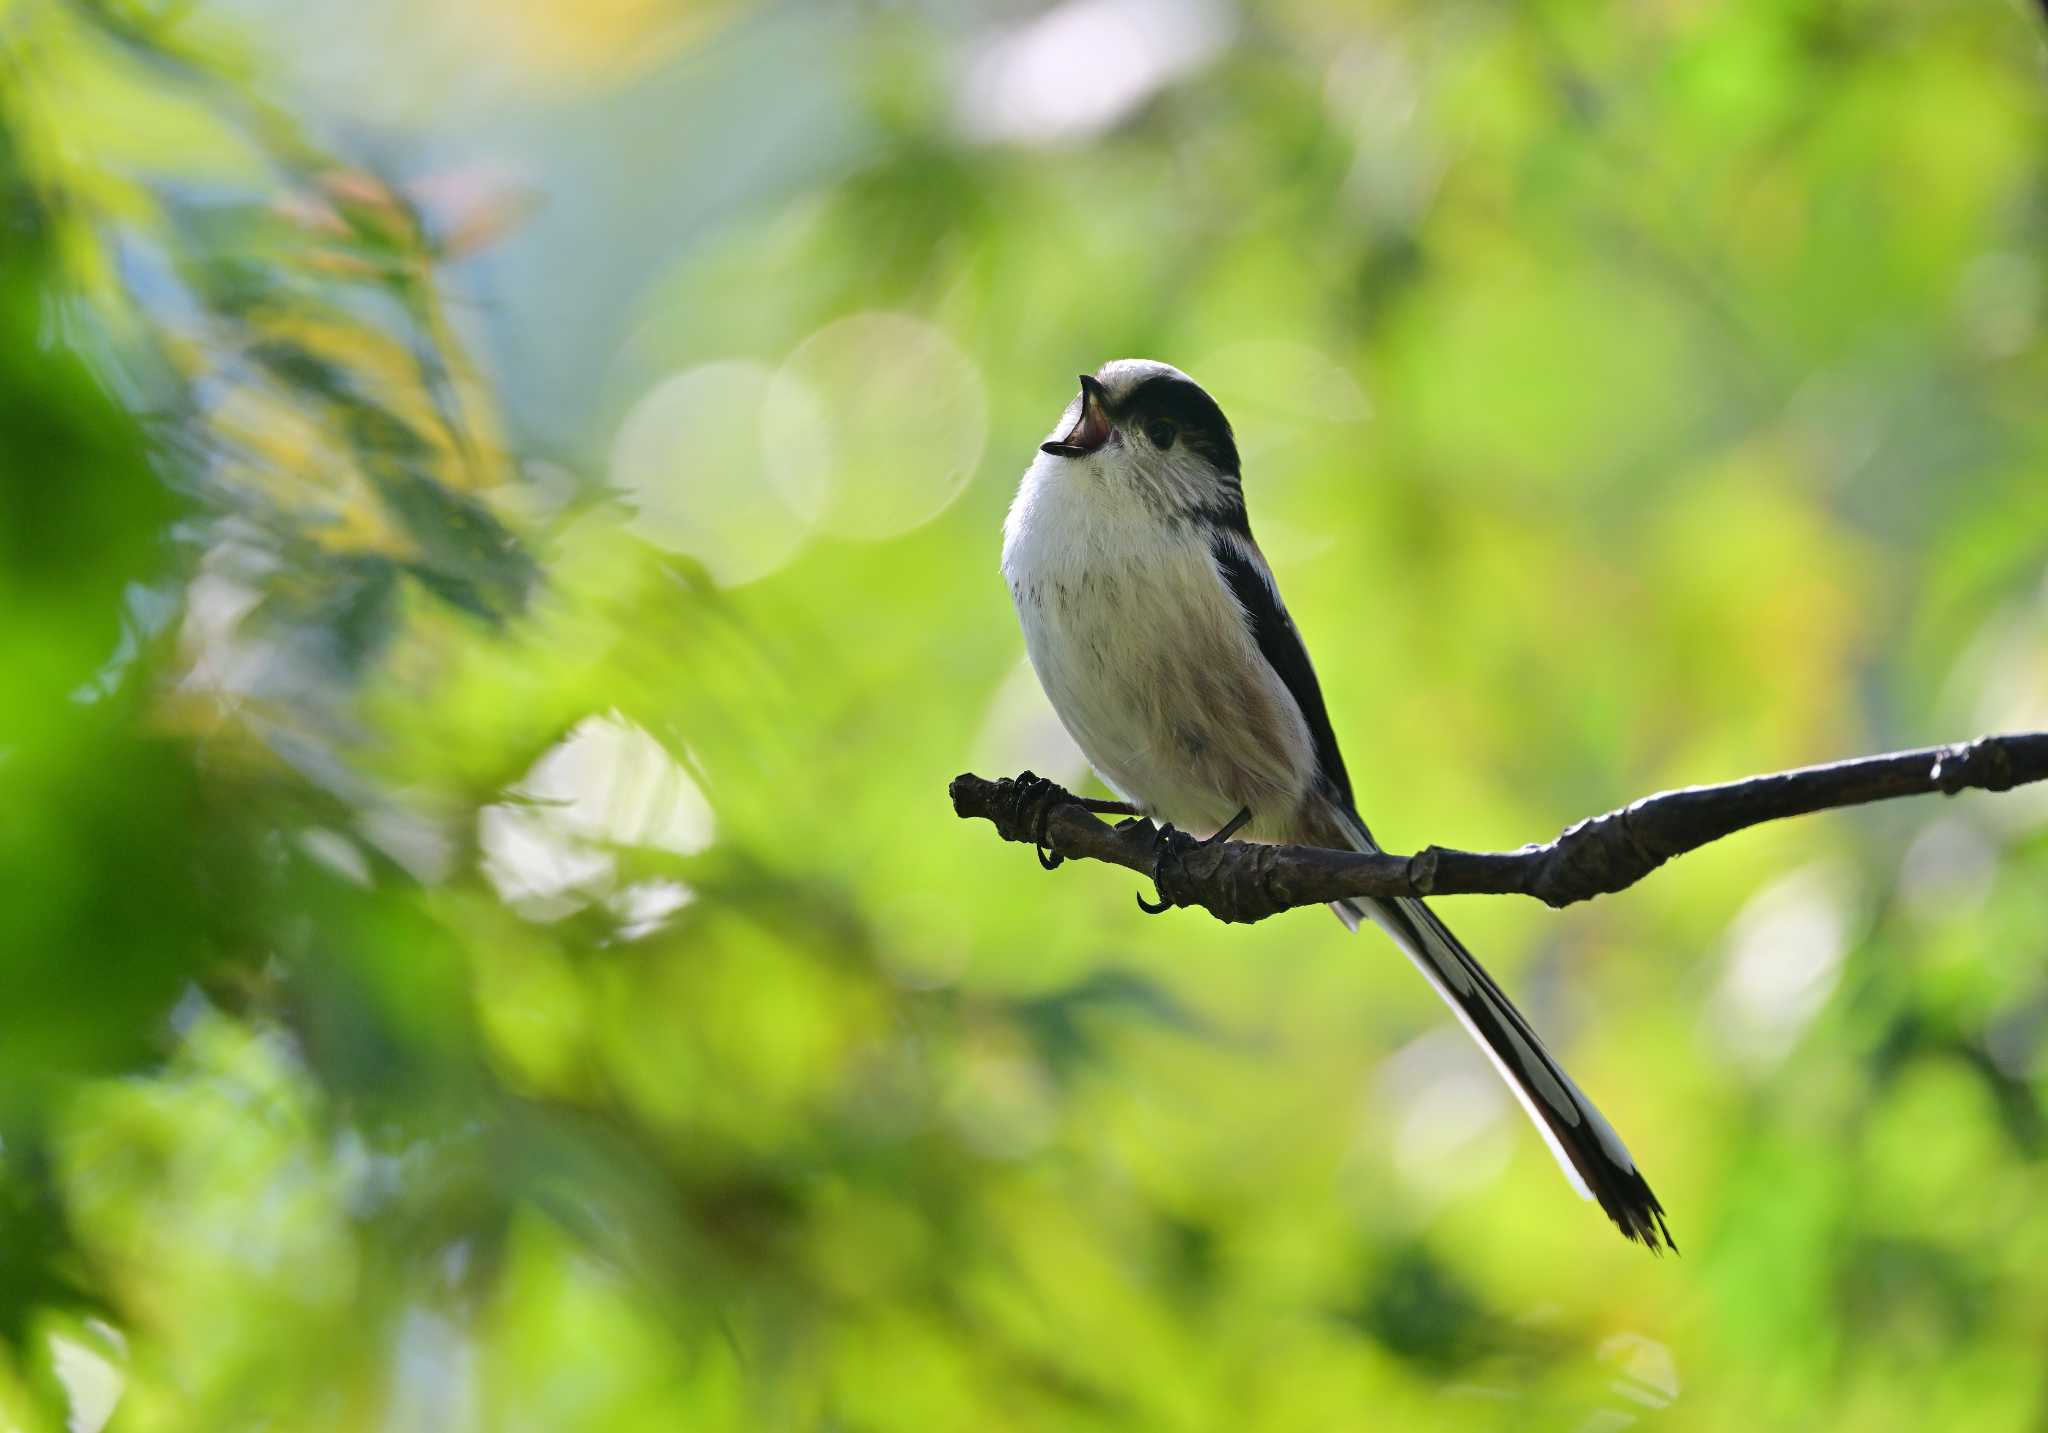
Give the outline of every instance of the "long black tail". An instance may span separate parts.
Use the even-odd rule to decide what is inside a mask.
[[[1367,918],[1384,928],[1410,957],[1488,1055],[1582,1197],[1595,1200],[1625,1236],[1659,1252],[1660,1245],[1676,1250],[1661,1206],[1614,1129],[1544,1048],[1524,1017],[1469,952],[1420,899],[1344,901],[1332,906],[1350,928]],[[1358,838],[1370,847],[1370,839],[1356,818]]]

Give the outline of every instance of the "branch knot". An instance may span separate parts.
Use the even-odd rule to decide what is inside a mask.
[[[2004,743],[1997,738],[1986,737],[1941,748],[1937,754],[1929,777],[1944,796],[1953,796],[1966,789],[1976,788],[1997,792],[2008,790],[2016,783],[2012,760]]]

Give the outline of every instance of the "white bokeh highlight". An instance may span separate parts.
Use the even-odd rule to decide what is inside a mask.
[[[1460,1027],[1435,1028],[1408,1043],[1383,1061],[1377,1076],[1377,1108],[1367,1127],[1390,1132],[1392,1166],[1401,1183],[1430,1207],[1497,1178],[1511,1156],[1513,1145],[1509,1094],[1493,1068]]]
[[[841,318],[804,339],[777,372],[765,395],[763,434],[769,475],[787,506],[820,531],[863,541],[892,537],[929,522],[959,496],[979,464],[987,439],[988,401],[978,366],[943,329],[905,313],[869,312]]]
[[[666,550],[693,557],[723,586],[735,586],[769,575],[787,563],[804,540],[807,526],[769,477],[762,436],[765,407],[774,372],[764,364],[733,360],[706,364],[665,378],[636,402],[619,427],[611,451],[610,475],[633,509],[628,530]]]
[[[1608,1385],[1615,1393],[1647,1409],[1662,1410],[1676,1401],[1683,1387],[1675,1355],[1669,1346],[1640,1333],[1624,1332],[1612,1335],[1602,1341],[1598,1351],[1601,1361],[1617,1369],[1617,1377]]]
[[[508,905],[532,919],[556,919],[610,896],[633,937],[647,934],[688,900],[687,889],[671,882],[658,891],[613,893],[618,869],[611,847],[647,847],[689,856],[707,848],[715,837],[715,817],[699,786],[684,767],[646,731],[615,713],[587,718],[538,760],[527,776],[507,793],[511,799],[482,808],[478,820],[484,873]]]
[[[955,120],[965,137],[980,142],[1044,145],[1083,140],[1104,132],[1131,115],[1166,85],[1197,72],[1221,52],[1236,31],[1236,14],[1220,0],[1068,0],[1035,17],[984,37],[963,64],[955,95]]]
[[[1721,977],[1704,1012],[1710,1037],[1732,1060],[1760,1071],[1781,1062],[1835,991],[1848,944],[1849,889],[1846,874],[1830,864],[1815,864],[1792,872],[1758,891],[1732,922],[1723,949]]]
[[[110,1423],[125,1390],[126,1377],[116,1357],[127,1353],[126,1341],[118,1331],[98,1318],[85,1321],[82,1329],[100,1339],[105,1347],[95,1347],[80,1337],[52,1333],[48,1341],[51,1373],[64,1392],[67,1408],[66,1433],[99,1433]]]
[[[624,887],[613,894],[605,903],[622,922],[619,932],[621,940],[637,940],[658,931],[678,912],[695,899],[695,892],[678,881],[657,879],[638,882]]]
[[[1903,906],[1914,918],[1930,924],[1966,917],[1981,907],[1989,895],[1996,878],[1999,851],[1987,832],[1968,817],[1946,813],[1928,822],[1911,841],[1899,867],[1898,895]]]

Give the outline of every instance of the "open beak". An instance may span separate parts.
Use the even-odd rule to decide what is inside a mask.
[[[1080,408],[1077,418],[1069,430],[1056,440],[1042,443],[1041,452],[1068,458],[1078,458],[1097,451],[1109,440],[1112,431],[1105,404],[1105,393],[1102,386],[1094,377],[1084,374],[1079,379],[1081,387]]]

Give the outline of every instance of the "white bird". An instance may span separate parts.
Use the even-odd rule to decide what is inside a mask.
[[[1187,375],[1164,363],[1126,358],[1080,378],[1081,389],[1025,474],[1006,522],[1003,564],[1034,669],[1060,719],[1102,779],[1142,815],[1193,833],[1366,851],[1378,849],[1360,817],[1310,660],[1250,529],[1232,428],[1214,400]],[[1548,1052],[1500,987],[1420,899],[1345,900],[1331,906],[1349,929],[1371,919],[1403,949],[1488,1055],[1582,1197],[1596,1200],[1625,1236],[1656,1248],[1672,1244],[1661,1206],[1612,1127]]]

